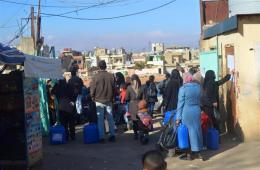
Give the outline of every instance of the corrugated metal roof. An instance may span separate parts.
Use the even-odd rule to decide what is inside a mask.
[[[238,21],[237,16],[234,16],[224,21],[209,28],[203,31],[203,39],[207,39],[221,34],[229,31],[236,30],[238,26]]]

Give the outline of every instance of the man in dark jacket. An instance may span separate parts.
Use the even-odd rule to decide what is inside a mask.
[[[90,86],[90,91],[92,99],[96,102],[98,121],[98,125],[99,133],[100,143],[104,143],[105,142],[104,123],[104,116],[106,112],[109,125],[110,136],[109,141],[114,142],[115,140],[115,126],[112,111],[112,102],[114,98],[115,88],[115,80],[114,76],[106,71],[107,65],[106,67],[106,62],[103,60],[99,62],[99,67],[100,71],[93,77]]]
[[[83,81],[80,77],[77,76],[78,69],[77,66],[73,66],[71,70],[71,77],[68,82],[68,83],[73,89],[73,100],[76,104],[78,99],[78,96],[82,94],[82,90],[83,86],[84,86]],[[75,107],[77,107],[75,103],[74,108],[74,115],[77,122],[78,123],[82,122],[81,121],[80,115],[82,115],[82,109],[78,109]],[[81,103],[81,101],[78,101],[79,102]]]
[[[77,76],[77,71],[78,71],[76,67],[73,67],[71,71],[71,77],[68,82],[69,85],[73,87],[74,93],[74,97],[76,101],[77,96],[82,93],[82,89],[84,85],[82,80],[81,78]]]

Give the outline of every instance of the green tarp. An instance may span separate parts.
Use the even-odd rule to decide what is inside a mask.
[[[49,111],[47,95],[46,82],[46,80],[44,79],[39,79],[39,86],[40,102],[40,112],[41,122],[42,132],[43,136],[47,136],[49,134],[50,124]]]

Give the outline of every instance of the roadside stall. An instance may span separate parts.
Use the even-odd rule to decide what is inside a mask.
[[[0,64],[4,65],[0,71],[0,147],[0,169],[10,168],[13,169],[26,169],[34,165],[42,159],[42,117],[40,114],[41,95],[39,87],[40,78],[46,78],[59,79],[62,77],[61,64],[60,60],[26,55],[16,50],[9,47],[5,47],[0,44]],[[7,74],[2,74],[3,70],[9,68],[5,66],[21,66],[22,69],[17,69],[12,71]]]

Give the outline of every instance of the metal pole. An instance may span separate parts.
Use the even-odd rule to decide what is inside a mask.
[[[38,0],[38,8],[37,23],[37,42],[36,40],[37,46],[37,55],[40,55],[40,49],[42,44],[41,39],[41,15],[40,17],[41,9],[41,0]]]
[[[36,49],[35,46],[36,48],[35,34],[35,28],[34,23],[35,25],[34,21],[35,23],[34,9],[33,5],[31,8],[31,36],[33,40],[34,46],[34,50]]]

